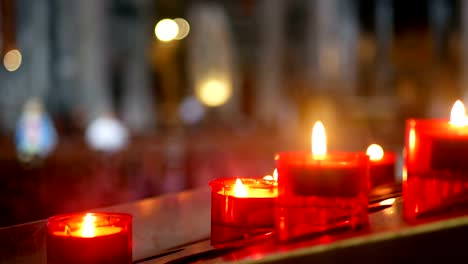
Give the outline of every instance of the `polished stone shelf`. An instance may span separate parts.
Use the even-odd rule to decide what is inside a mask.
[[[128,213],[133,215],[133,256],[134,260],[142,259],[153,256],[159,252],[191,242],[209,238],[210,232],[210,192],[208,188],[189,191],[161,196],[101,209],[98,211],[108,211]],[[46,264],[46,220],[43,220],[0,229],[0,263],[35,264]]]
[[[398,197],[392,206],[370,214],[370,227],[357,232],[344,232],[315,237],[286,244],[278,244],[269,236],[261,237],[254,243],[221,249],[215,249],[209,245],[210,221],[210,189],[204,188],[185,192],[171,194],[107,208],[102,210],[129,213],[133,215],[133,249],[134,263],[152,264],[157,263],[183,263],[199,261],[206,263],[216,263],[234,261],[264,263],[300,262],[341,263],[352,261],[375,262],[375,258],[385,256],[385,260],[396,260],[401,257],[417,255],[419,260],[430,259],[434,256],[468,255],[465,244],[468,233],[468,215],[417,224],[408,224],[402,220],[402,200]],[[39,264],[46,263],[45,244],[45,220],[0,229],[0,263],[18,263]]]

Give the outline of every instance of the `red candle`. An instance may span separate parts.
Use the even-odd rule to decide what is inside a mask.
[[[277,186],[276,182],[267,180],[238,178],[221,178],[209,182],[212,189],[211,222],[211,245],[221,247],[226,244],[242,239],[248,239],[253,236],[274,230],[274,202],[277,196]]]
[[[276,223],[277,236],[280,241],[284,241],[315,233],[337,228],[355,228],[366,225],[368,221],[367,207],[368,179],[368,157],[363,153],[327,153],[325,131],[321,122],[316,122],[312,134],[312,153],[304,152],[287,152],[279,153],[276,158],[278,173],[278,193]]]
[[[458,100],[453,106],[450,120],[430,119],[423,120],[419,119],[407,119],[405,141],[405,163],[403,175],[404,216],[406,220],[410,221],[427,216],[435,216],[435,213],[457,207],[460,212],[468,208],[468,121],[463,104]]]
[[[365,154],[369,156],[370,164],[369,173],[370,187],[371,189],[381,185],[390,184],[395,182],[395,165],[396,157],[395,153],[391,152],[384,152],[381,146],[375,144],[371,144],[367,150]]]
[[[52,217],[48,219],[47,228],[47,263],[50,264],[81,264],[85,263],[90,264],[132,264],[132,245],[131,241],[132,233],[132,216],[127,214],[115,213],[71,213]]]

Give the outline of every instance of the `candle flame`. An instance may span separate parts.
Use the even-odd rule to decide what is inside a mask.
[[[402,181],[405,182],[406,182],[407,178],[407,170],[406,166],[403,166],[402,171]]]
[[[366,155],[368,155],[370,160],[373,161],[378,161],[382,159],[384,155],[384,153],[383,149],[380,145],[376,144],[372,144],[367,148]]]
[[[85,217],[83,219],[82,230],[81,228],[82,237],[94,237],[95,235],[95,225],[96,217],[89,213],[87,213]]]
[[[450,124],[457,127],[463,127],[468,126],[468,116],[467,118],[465,107],[463,103],[459,100],[457,100],[454,104],[451,111],[450,120]]]
[[[324,126],[322,122],[321,121],[317,121],[314,125],[312,131],[311,142],[312,140],[312,152],[313,158],[318,160],[322,160],[325,158],[327,150],[326,135]]]
[[[234,186],[234,195],[235,197],[239,197],[243,198],[248,197],[248,192],[247,188],[238,177]]]
[[[264,176],[263,179],[265,180],[274,181],[278,181],[278,173],[276,167],[275,170],[273,172],[273,176],[269,175]]]
[[[409,149],[405,151],[408,151],[408,153],[406,153],[411,159],[414,154],[415,149],[416,145],[416,134],[415,125],[415,121],[411,121],[410,126],[409,137],[408,141],[409,145]]]

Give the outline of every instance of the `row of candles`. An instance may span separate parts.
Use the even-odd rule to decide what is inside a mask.
[[[370,189],[383,184],[395,182],[395,165],[396,153],[384,152],[380,146],[373,144],[364,152],[327,152],[325,128],[321,122],[316,122],[312,130],[312,152],[281,152],[276,155],[276,167],[273,176],[268,175],[262,179],[232,178],[222,178],[212,181],[211,243],[218,248],[243,239],[249,239],[269,231],[274,231],[278,241],[285,242],[309,235],[339,229],[357,229],[368,225],[368,194]],[[463,104],[457,100],[452,109],[450,120],[422,119],[409,119],[406,124],[403,175],[403,213],[405,220],[410,222],[446,211],[450,214],[464,212],[463,206],[468,204],[468,118]]]
[[[281,152],[276,155],[276,168],[274,173],[263,178],[220,178],[209,182],[212,189],[211,210],[211,244],[218,248],[274,231],[278,241],[285,242],[313,234],[342,229],[354,230],[368,225],[368,195],[370,188],[395,181],[395,153],[385,152],[377,145],[371,145],[366,152],[327,152],[325,126],[318,120],[312,130],[312,152]],[[456,208],[455,213],[468,204],[468,119],[462,102],[456,101],[449,120],[421,119],[407,119],[405,138],[403,177],[403,215],[406,220],[413,221],[429,216],[446,208]],[[49,264],[62,263],[132,263],[132,216],[126,213],[77,213],[55,216],[48,219],[47,230],[47,259]]]
[[[357,228],[367,224],[368,189],[370,188],[395,181],[395,153],[385,151],[377,144],[370,145],[366,152],[327,152],[325,126],[318,120],[312,130],[312,152],[281,152],[277,154],[276,159],[277,168],[272,175],[266,175],[263,179],[243,178],[221,178],[213,180],[210,184],[212,188],[211,233],[211,242],[213,246],[221,247],[242,239],[248,239],[274,230],[276,225],[276,236],[281,241],[288,241],[308,234],[325,231],[336,228],[347,227]]]

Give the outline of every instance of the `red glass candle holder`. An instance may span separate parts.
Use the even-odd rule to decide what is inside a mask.
[[[370,160],[369,165],[369,175],[370,187],[371,189],[381,185],[395,183],[395,170],[396,154],[392,152],[388,152],[386,151],[381,159],[377,160]]]
[[[355,229],[368,224],[367,204],[368,198],[368,180],[369,158],[363,153],[330,153],[322,160],[316,160],[311,153],[290,152],[288,153],[279,153],[276,158],[278,173],[278,197],[276,205],[275,223],[278,241],[286,241],[308,235],[338,228],[350,228]]]
[[[455,213],[468,212],[468,127],[456,127],[451,125],[448,120],[423,120],[411,119],[406,122],[405,145],[405,165],[403,175],[403,196],[404,200],[403,213],[405,220],[412,221],[421,218]]]
[[[85,263],[90,264],[132,264],[132,216],[128,214],[116,213],[71,213],[52,217],[48,219],[47,228],[47,264],[81,264]]]
[[[247,192],[242,195],[236,194],[235,188],[236,182],[236,178],[221,178],[209,182],[212,189],[211,214],[211,244],[217,247],[221,247],[235,241],[243,240],[247,240],[254,236],[273,231],[274,227],[274,203],[277,196],[277,186],[276,182],[259,179],[240,179]]]

